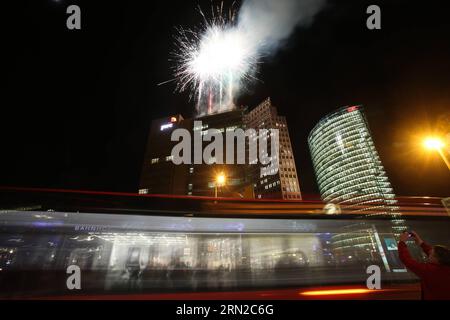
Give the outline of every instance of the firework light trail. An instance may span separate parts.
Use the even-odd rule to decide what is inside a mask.
[[[324,7],[326,0],[244,0],[241,5],[238,19],[236,19],[236,11],[232,8],[224,15],[223,10],[223,2],[220,6],[211,8],[211,18],[207,19],[199,7],[199,11],[204,20],[199,28],[193,29],[178,28],[175,37],[175,51],[170,54],[174,63],[173,69],[176,85],[176,90],[180,92],[189,91],[191,99],[195,100],[197,115],[211,114],[228,110],[234,108],[234,98],[250,81],[254,80],[260,58],[272,55],[284,44],[297,25],[307,25],[311,23],[315,15]]]
[[[234,92],[241,88],[246,82],[254,78],[258,56],[257,51],[249,46],[245,34],[235,26],[235,10],[230,10],[227,16],[223,14],[221,5],[214,14],[212,18],[208,20],[199,8],[200,13],[205,21],[199,29],[188,29],[178,28],[175,39],[176,51],[172,53],[175,61],[174,73],[177,84],[177,90],[181,92],[188,90],[192,93],[190,97],[195,99],[197,112],[199,115],[215,113],[234,108]]]

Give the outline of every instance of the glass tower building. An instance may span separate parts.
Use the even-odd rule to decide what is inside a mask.
[[[357,220],[344,227],[340,233],[331,237],[332,250],[337,263],[347,263],[351,261],[358,261],[369,265],[382,263],[386,271],[402,272],[406,271],[397,258],[395,240],[401,232],[406,229],[405,222],[401,217],[393,189],[389,181],[374,144],[365,115],[361,106],[342,107],[322,118],[309,134],[308,141],[315,173],[321,196],[324,202],[338,205],[343,212],[361,214],[365,216],[381,215],[391,217],[391,227],[380,230],[371,223],[362,222]],[[382,261],[374,261],[374,254],[380,256]],[[388,263],[389,257],[393,259],[394,263]]]
[[[347,211],[367,211],[368,215],[379,214],[393,214],[397,209],[395,195],[374,145],[365,115],[361,106],[342,107],[321,119],[309,134],[308,141],[318,185],[323,202],[338,204]]]

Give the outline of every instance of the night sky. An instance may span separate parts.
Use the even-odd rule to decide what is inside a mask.
[[[194,107],[187,94],[174,93],[174,84],[156,85],[172,78],[168,56],[174,47],[172,35],[176,26],[194,27],[202,21],[196,9],[198,3],[206,12],[211,6],[211,1],[123,1],[31,0],[2,2],[2,20],[8,25],[3,29],[8,34],[2,40],[3,63],[2,72],[7,83],[2,86],[0,138],[2,165],[0,171],[0,185],[136,192],[151,120],[177,113],[190,116]],[[420,136],[436,130],[450,133],[450,20],[448,11],[443,10],[447,1],[373,1],[357,0],[329,1],[310,26],[298,28],[279,52],[261,65],[258,76],[260,80],[252,85],[238,100],[238,104],[253,107],[269,96],[281,115],[286,115],[293,145],[301,189],[306,196],[318,193],[307,144],[307,135],[321,117],[342,105],[364,104],[376,145],[396,193],[403,196],[450,196],[450,173],[437,154],[423,152],[420,147]],[[66,29],[66,7],[71,4],[80,5],[82,13],[82,30],[75,31]],[[373,31],[366,28],[366,7],[371,4],[380,5],[382,12],[382,29]]]

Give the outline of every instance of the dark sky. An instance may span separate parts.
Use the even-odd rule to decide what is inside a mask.
[[[46,187],[135,192],[137,188],[149,126],[152,119],[179,113],[189,116],[194,106],[186,94],[175,93],[173,84],[156,86],[161,82],[172,78],[168,56],[173,47],[174,26],[197,26],[202,20],[195,8],[199,4],[208,11],[212,1],[122,1],[32,0],[27,1],[10,1],[2,5],[2,18],[7,24],[7,37],[2,39],[3,63],[2,73],[6,79],[1,97],[0,138],[2,165],[0,171],[0,185],[32,187]],[[397,195],[450,196],[450,173],[437,155],[424,153],[418,148],[420,136],[441,127],[449,133],[450,85],[450,18],[444,8],[447,1],[372,1],[358,0],[330,1],[310,26],[297,29],[281,51],[261,65],[258,81],[237,102],[252,107],[270,95],[280,114],[287,117],[302,189],[305,194],[318,194],[306,141],[308,133],[321,117],[340,106],[358,104],[365,106],[376,145]],[[77,3],[82,9],[82,31],[71,31],[66,28],[66,7]],[[377,3],[382,9],[382,29],[373,31],[366,29],[366,7]]]

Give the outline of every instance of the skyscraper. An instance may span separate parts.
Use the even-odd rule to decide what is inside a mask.
[[[362,212],[367,211],[367,214],[389,214],[397,210],[394,191],[389,181],[372,139],[367,121],[361,106],[342,107],[322,118],[309,134],[308,141],[319,190],[323,201],[327,203],[336,203],[347,210]]]
[[[364,261],[368,264],[383,264],[387,272],[394,271],[405,271],[398,259],[395,237],[402,231],[406,229],[405,222],[400,216],[395,195],[375,147],[362,106],[352,106],[341,108],[322,118],[309,134],[308,141],[317,181],[322,199],[326,203],[338,204],[344,213],[352,212],[369,216],[380,215],[391,217],[391,227],[379,231],[375,225],[364,221],[356,220],[343,228],[342,232],[332,236],[331,242],[336,261],[343,262],[353,259]],[[376,251],[380,253],[381,261],[374,260]],[[386,256],[390,256],[393,263],[389,264]]]
[[[253,166],[248,170],[252,170],[255,198],[276,198],[292,200],[301,200],[301,194],[297,171],[287,124],[285,117],[278,115],[277,109],[272,104],[269,97],[245,115],[244,121],[247,128],[252,128],[257,130],[262,129],[279,129],[279,169],[277,174],[262,176],[260,173],[260,166]]]
[[[180,115],[154,120],[151,126],[147,148],[141,176],[140,193],[154,193],[208,196],[215,196],[216,187],[216,176],[223,173],[226,177],[226,183],[217,190],[219,197],[271,198],[280,199],[300,200],[301,196],[297,173],[286,121],[285,117],[278,115],[275,107],[271,104],[270,99],[266,100],[249,112],[247,108],[240,108],[192,119],[183,119]],[[176,142],[170,141],[171,133],[177,128],[183,128],[189,130],[192,135],[197,131],[201,131],[201,136],[207,134],[209,129],[216,129],[223,133],[237,129],[279,129],[279,155],[278,172],[271,175],[261,175],[261,164],[236,164],[223,164],[215,163],[215,159],[209,159],[211,163],[173,165],[171,159],[171,151]],[[268,150],[271,150],[270,145],[271,138],[268,137]],[[201,121],[201,127],[196,127],[195,123]],[[226,147],[224,147],[224,158],[226,155]],[[203,146],[209,143],[203,142]],[[235,159],[237,153],[235,149]]]
[[[210,159],[206,159],[207,163],[195,164],[196,163],[175,165],[172,161],[172,149],[178,142],[171,141],[171,135],[174,130],[179,128],[186,129],[193,136],[195,131],[200,131],[202,137],[211,129],[216,129],[223,133],[232,130],[243,127],[243,114],[247,111],[243,108],[237,108],[233,110],[201,117],[184,119],[181,115],[176,115],[158,119],[152,121],[141,175],[139,194],[168,194],[202,196],[214,196],[216,191],[216,179],[219,174],[225,175],[226,183],[217,189],[217,197],[238,197],[253,198],[252,185],[246,170],[246,165],[240,164],[219,164],[214,157]],[[201,127],[195,127],[196,121],[201,121]],[[210,142],[202,142],[203,148]],[[190,150],[193,155],[193,142]],[[224,147],[224,157],[227,155]]]
[[[215,196],[216,187],[216,179],[218,175],[223,174],[227,182],[217,190],[219,197],[233,197],[237,198],[242,197],[248,198],[253,196],[250,188],[251,182],[246,172],[246,166],[242,164],[226,164],[224,160],[226,156],[225,139],[223,139],[223,159],[221,159],[222,165],[215,156],[209,159],[203,159],[207,163],[189,165],[189,169],[187,191],[187,195],[210,196]],[[243,128],[243,116],[246,112],[246,108],[234,108],[236,109],[204,116],[195,119],[195,121],[201,121],[202,126],[192,128],[192,131],[201,131],[201,136],[207,134],[208,130],[215,129],[219,130],[223,134],[236,129]],[[204,148],[210,142],[203,142]],[[237,154],[235,146],[234,154]]]
[[[173,147],[177,142],[172,142],[171,137],[172,131],[178,128],[182,128],[190,130],[193,122],[189,119],[184,119],[180,114],[153,120],[150,127],[149,137],[141,173],[140,186],[139,193],[144,194],[178,194],[182,195],[186,193],[188,166],[184,164],[178,165],[174,165],[172,161],[171,151]]]

